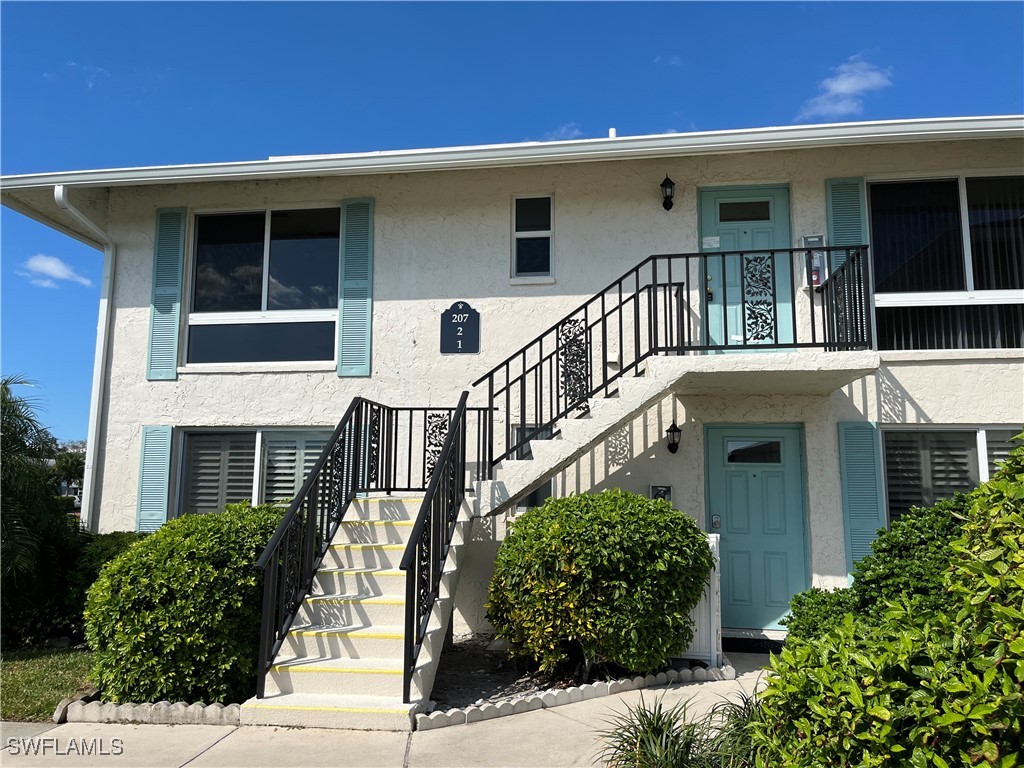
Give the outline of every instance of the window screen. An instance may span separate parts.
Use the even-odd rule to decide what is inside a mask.
[[[1024,176],[1001,178],[966,179],[972,258],[976,290],[1024,289]]]

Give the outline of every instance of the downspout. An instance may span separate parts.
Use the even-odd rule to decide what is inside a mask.
[[[107,378],[106,363],[109,345],[109,334],[113,311],[112,294],[116,248],[109,236],[72,204],[69,198],[69,190],[63,183],[54,186],[54,197],[56,205],[79,222],[103,245],[104,261],[99,310],[86,450],[81,511],[83,526],[95,533],[98,529],[98,509],[94,509],[96,497],[97,472],[98,468],[96,459],[100,441],[103,405],[103,394]]]

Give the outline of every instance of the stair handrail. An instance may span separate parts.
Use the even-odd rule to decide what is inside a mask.
[[[600,393],[613,394],[612,383],[638,368],[651,355],[699,353],[737,348],[786,349],[813,348],[834,350],[870,348],[870,293],[865,245],[758,249],[650,255],[472,382],[475,387],[487,381],[488,406],[504,414],[505,447],[491,452],[492,465],[523,450],[527,443],[573,411],[586,409],[586,401]],[[832,273],[823,289],[806,294],[810,325],[805,338],[798,338],[797,289],[800,270],[805,270],[809,284],[816,257],[829,259],[835,251],[848,254],[847,264]],[[747,310],[744,279],[748,266],[760,264],[759,287],[770,293],[771,315],[767,319]],[[713,329],[706,306],[722,306],[732,291],[731,300],[743,307],[743,317],[730,328],[723,309],[722,329]],[[740,259],[740,285],[729,287],[724,281],[727,259]],[[788,312],[781,314],[777,296],[786,279],[793,285]],[[829,302],[841,284],[849,284],[851,303]],[[766,332],[773,341],[764,344],[760,335],[749,335],[748,323],[763,323],[757,332]],[[512,414],[517,405],[522,433],[514,440]],[[567,361],[575,366],[575,379],[565,374],[561,368]],[[790,323],[792,339],[779,334],[785,323]],[[712,286],[719,304],[710,304]],[[717,275],[720,282],[707,282]],[[599,348],[601,360],[593,356]]]
[[[463,391],[449,422],[448,431],[434,468],[399,567],[406,575],[405,628],[403,671],[403,701],[409,703],[412,678],[433,608],[439,593],[441,578],[465,493],[466,435],[466,409],[469,391]]]

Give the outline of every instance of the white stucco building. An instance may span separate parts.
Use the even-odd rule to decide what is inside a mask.
[[[471,425],[466,448],[471,471],[470,508],[484,516],[463,561],[457,620],[480,627],[490,561],[509,512],[542,496],[617,487],[646,494],[666,492],[709,533],[720,533],[723,631],[773,635],[792,595],[810,586],[845,586],[852,563],[891,516],[984,480],[1024,420],[1024,118],[1016,116],[893,121],[339,155],[286,157],[243,163],[104,170],[4,177],[3,204],[101,249],[105,256],[83,517],[94,530],[149,529],[188,511],[214,511],[229,500],[294,497],[354,396],[399,408],[452,409],[467,389],[470,407],[494,409],[494,446]],[[429,453],[431,415],[409,413],[386,449],[375,431],[368,452]],[[669,452],[666,429],[679,427],[678,451]],[[478,352],[473,350],[471,310],[479,313]],[[451,353],[441,354],[442,324],[449,327]],[[675,182],[669,207],[662,180]],[[471,344],[459,352],[459,328]]]

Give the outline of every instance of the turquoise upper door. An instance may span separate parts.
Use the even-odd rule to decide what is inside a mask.
[[[779,622],[787,613],[791,597],[806,587],[802,442],[799,427],[736,427],[707,427],[707,485],[706,490],[707,530],[721,535],[721,591],[722,627],[735,629],[774,630],[782,629]]]
[[[792,254],[769,252],[774,248],[786,249],[791,248],[789,198],[788,186],[759,186],[701,190],[699,203],[702,252],[711,254],[722,253],[720,258],[709,257],[706,261],[705,311],[707,315],[707,345],[712,346],[754,346],[794,343]]]

